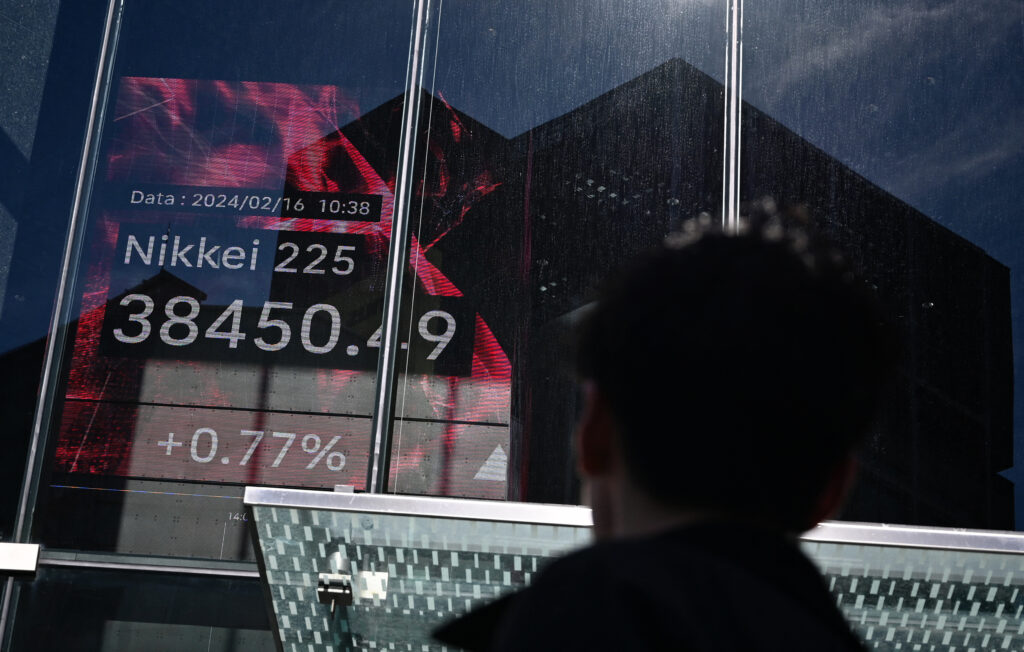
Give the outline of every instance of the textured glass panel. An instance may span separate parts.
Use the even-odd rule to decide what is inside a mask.
[[[426,374],[408,374],[398,389],[390,491],[550,502],[576,502],[568,440],[577,407],[564,336],[602,278],[624,261],[655,244],[683,220],[704,211],[717,214],[720,201],[725,3],[687,0],[486,3],[446,0],[439,7],[429,33],[410,252],[409,309],[399,339]]]
[[[591,529],[582,527],[494,521],[256,506],[253,510],[267,583],[285,652],[324,652],[340,649],[441,649],[430,638],[430,632],[448,619],[525,584],[550,558],[589,542]],[[334,608],[317,600],[317,585],[320,574],[345,574],[351,578],[353,605]]]
[[[454,615],[530,582],[536,570],[551,558],[588,543],[591,528],[569,525],[566,513],[552,514],[548,525],[530,524],[525,504],[519,522],[499,522],[460,517],[468,509],[484,509],[479,502],[425,500],[415,509],[444,516],[411,516],[383,512],[413,510],[375,497],[294,494],[283,498],[290,504],[345,505],[352,509],[374,509],[370,512],[333,511],[311,508],[260,506],[252,507],[262,555],[262,564],[285,650],[328,650],[333,645],[346,649],[435,648],[428,632]],[[882,526],[863,526],[855,536],[862,539],[875,537],[901,540],[899,545],[867,545],[815,540],[801,541],[802,550],[816,563],[837,605],[869,649],[943,652],[961,650],[1019,650],[1024,644],[1024,554],[913,547],[904,544],[980,545],[978,538],[957,530],[895,530]],[[322,574],[342,574],[351,584],[353,605],[332,610],[328,599],[317,600],[317,583]],[[1019,541],[1002,540],[992,535],[984,545],[1019,545]]]
[[[932,650],[944,652],[958,650],[1024,650],[1024,556],[963,551],[806,542],[803,547],[825,574],[833,596],[855,630],[872,650]]]
[[[1024,50],[1021,39],[1021,5],[1013,0],[917,0],[895,3],[872,0],[790,0],[768,3],[746,2],[743,15],[741,200],[773,195],[780,203],[800,205],[853,253],[906,340],[896,389],[861,461],[861,481],[843,516],[852,520],[1003,529],[1020,528],[1023,430],[1013,411],[1024,406],[1024,385],[1012,381],[1024,362],[1024,229],[1020,220],[1020,183],[1024,175]]]

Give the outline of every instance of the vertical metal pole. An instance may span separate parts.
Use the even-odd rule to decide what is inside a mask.
[[[734,232],[739,228],[740,184],[740,130],[742,103],[742,56],[743,0],[727,0],[728,4],[726,28],[727,46],[726,50],[725,73],[723,156],[723,174],[722,225],[725,232]]]
[[[60,279],[56,296],[53,316],[45,349],[43,373],[40,385],[40,397],[33,420],[33,427],[13,538],[14,542],[27,542],[31,529],[33,512],[39,481],[39,470],[46,447],[46,432],[54,401],[55,376],[63,353],[65,328],[69,320],[69,304],[74,271],[77,267],[83,228],[98,156],[98,142],[106,111],[106,95],[113,69],[114,55],[123,8],[123,0],[110,0],[108,7],[90,110],[69,223]],[[0,611],[0,648],[6,649],[11,633],[10,629],[14,595],[14,578],[9,578],[5,584]]]
[[[398,374],[395,368],[403,278],[408,256],[409,242],[408,226],[411,210],[415,152],[423,73],[424,46],[429,0],[415,0],[413,29],[411,37],[402,120],[390,248],[388,258],[381,335],[381,346],[378,359],[376,392],[371,435],[370,463],[366,486],[370,493],[382,493],[386,491],[390,467],[391,440],[395,402],[395,392]]]

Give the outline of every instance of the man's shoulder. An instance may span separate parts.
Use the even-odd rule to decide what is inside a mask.
[[[666,583],[675,584],[664,575],[669,574],[674,577],[691,573],[705,574],[723,570],[730,565],[704,545],[695,545],[684,530],[647,537],[614,540],[596,543],[572,552],[551,562],[538,576],[531,588],[534,593],[553,591],[560,593],[578,592],[591,598],[616,596],[615,590],[629,590],[659,593],[658,588]],[[687,588],[676,586],[675,591]]]

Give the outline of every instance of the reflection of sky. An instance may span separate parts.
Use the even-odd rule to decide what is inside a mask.
[[[725,4],[719,0],[583,0],[530,3],[528,10],[519,2],[475,2],[446,0],[442,5],[439,36],[435,35],[437,64],[435,86],[452,105],[492,129],[510,138],[567,112],[673,58],[681,58],[720,81],[724,70],[725,38]],[[433,87],[428,76],[426,86]]]
[[[993,237],[997,228],[1006,229],[1019,195],[1009,192],[1008,179],[1020,179],[1024,164],[1024,112],[1024,6],[1018,0],[960,0],[941,2],[884,3],[880,2],[836,3],[804,21],[792,22],[790,13],[773,2],[771,16],[756,14],[760,4],[749,7],[745,35],[744,98],[882,187],[982,247],[1006,265],[1024,252],[1003,234]],[[787,29],[772,29],[784,14]]]
[[[400,94],[404,85],[412,12],[407,0],[388,0],[370,3],[310,1],[284,4],[270,0],[258,0],[242,3],[212,3],[201,0],[189,0],[172,3],[128,3],[118,49],[119,75],[238,81],[258,81],[324,85],[335,84],[357,95],[364,112]]]
[[[977,245],[1010,269],[1016,378],[1024,378],[1024,224],[1020,220],[1024,166],[1024,4],[1017,0],[987,0],[816,2],[746,3],[744,42],[744,98],[876,184]],[[1017,483],[1017,523],[1024,524],[1024,421],[1018,416],[1015,432],[1015,467],[1005,475]],[[1016,382],[1014,414],[1024,416],[1024,383]]]

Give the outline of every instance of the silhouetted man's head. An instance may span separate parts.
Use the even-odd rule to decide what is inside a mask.
[[[798,226],[787,225],[777,216],[763,214],[752,219],[738,236],[704,228],[670,239],[665,247],[641,259],[616,280],[585,320],[580,333],[578,368],[584,379],[591,381],[615,424],[616,443],[631,481],[655,501],[669,506],[756,519],[792,531],[804,530],[825,514],[817,514],[819,497],[838,469],[848,461],[872,420],[882,380],[891,364],[893,347],[871,296],[849,270],[838,251]]]

